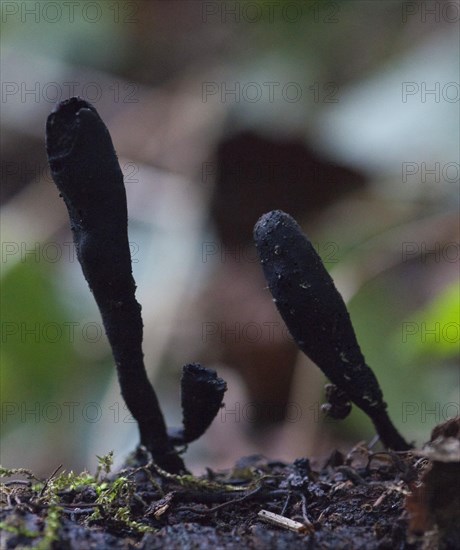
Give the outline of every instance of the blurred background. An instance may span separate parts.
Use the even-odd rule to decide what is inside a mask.
[[[392,419],[407,439],[422,445],[434,425],[459,414],[459,50],[459,10],[457,2],[329,2],[202,1],[28,2],[3,0],[1,30],[2,99],[1,104],[1,463],[7,467],[27,467],[47,476],[61,462],[66,469],[95,469],[96,457],[114,450],[117,465],[135,446],[139,436],[121,398],[112,359],[96,307],[76,259],[66,209],[48,172],[44,141],[45,119],[58,101],[76,94],[93,103],[108,127],[123,170],[128,199],[130,243],[138,298],[143,310],[145,362],[170,426],[181,424],[179,383],[182,364],[195,361],[214,369],[229,383],[224,407],[205,436],[191,445],[184,459],[194,472],[231,466],[241,456],[258,453],[288,461],[300,456],[325,457],[336,448],[344,450],[374,435],[370,421],[356,407],[346,421],[325,420],[320,412],[326,379],[315,365],[296,350],[270,298],[252,243],[252,227],[262,213],[279,207],[294,216],[305,229],[346,301],[363,353],[379,378]]]

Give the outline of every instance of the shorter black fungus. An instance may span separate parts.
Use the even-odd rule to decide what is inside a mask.
[[[255,242],[266,279],[275,304],[298,346],[344,394],[343,399],[347,398],[367,413],[372,420],[383,443],[394,450],[406,450],[411,448],[398,432],[388,417],[381,389],[373,372],[366,364],[357,341],[346,306],[333,281],[311,243],[293,218],[279,209],[263,215],[258,221],[254,229]]]

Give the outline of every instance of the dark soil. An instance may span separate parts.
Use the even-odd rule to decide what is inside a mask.
[[[307,458],[298,459],[292,465],[268,461],[260,457],[242,458],[232,471],[221,473],[210,471],[201,478],[171,476],[149,467],[145,456],[139,451],[131,459],[131,465],[118,474],[99,481],[110,488],[122,476],[130,480],[126,489],[109,498],[106,505],[96,504],[97,493],[93,484],[58,489],[53,493],[48,490],[54,481],[48,480],[46,487],[31,480],[21,482],[14,476],[9,478],[2,489],[3,508],[0,514],[2,529],[1,548],[36,547],[56,549],[191,549],[195,548],[262,549],[278,548],[359,549],[411,549],[426,548],[427,541],[413,536],[408,532],[409,518],[405,508],[405,498],[430,462],[409,452],[371,452],[364,446],[357,446],[346,456],[336,450],[323,465],[310,464]],[[266,523],[257,515],[263,509],[297,521],[301,524],[298,533]],[[124,507],[127,513],[121,519],[114,514]],[[98,508],[99,518],[93,516]]]

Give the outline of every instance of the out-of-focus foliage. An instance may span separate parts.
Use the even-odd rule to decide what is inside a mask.
[[[403,322],[401,333],[393,339],[393,346],[399,341],[404,343],[400,352],[402,357],[407,364],[420,363],[431,361],[436,364],[444,360],[454,360],[458,358],[459,348],[460,291],[459,281],[455,281],[441,290],[426,305],[415,312]]]

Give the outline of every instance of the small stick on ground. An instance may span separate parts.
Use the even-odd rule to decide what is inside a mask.
[[[275,526],[293,531],[299,533],[308,533],[312,532],[312,525],[311,527],[304,524],[269,511],[265,510],[260,510],[257,516],[262,520]]]

